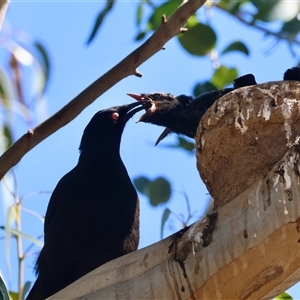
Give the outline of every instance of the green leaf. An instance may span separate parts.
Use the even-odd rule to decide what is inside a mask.
[[[90,35],[87,41],[87,45],[88,44],[93,40],[101,25],[103,21],[106,16],[110,11],[112,9],[115,2],[115,0],[107,0],[104,8],[98,15],[94,24],[94,26]]]
[[[43,83],[43,85],[41,89],[41,93],[44,93],[48,84],[49,80],[50,68],[50,61],[49,56],[45,47],[40,42],[36,41],[33,45],[35,47],[39,54],[39,56],[38,58],[34,57],[39,60],[38,61],[42,69],[44,78]]]
[[[255,15],[254,20],[260,20],[265,22],[269,22],[278,20],[286,22],[291,20],[297,16],[299,12],[300,6],[300,5],[299,1],[274,0],[272,1],[250,0],[253,4],[258,10],[257,14]]]
[[[168,208],[167,207],[164,211],[162,218],[161,225],[161,240],[163,237],[163,232],[164,226],[169,217],[171,213],[170,209]]]
[[[144,38],[146,34],[146,32],[144,31],[140,31],[142,32],[139,32],[135,38],[135,41],[138,41],[144,39]]]
[[[171,195],[171,186],[169,182],[164,178],[163,177],[159,177],[152,181],[148,179],[148,178],[144,176],[141,176],[134,179],[133,182],[137,190],[141,193],[149,197],[150,204],[153,206],[156,206],[162,203],[164,203],[168,201]]]
[[[279,295],[274,299],[277,300],[293,300],[293,299],[287,292],[283,292],[283,293]]]
[[[136,20],[136,26],[139,26],[141,22],[143,13],[143,0],[141,0],[137,7]]]
[[[178,139],[178,147],[190,152],[193,152],[195,148],[195,144],[184,138],[179,136]]]
[[[11,81],[7,76],[6,72],[0,67],[0,101],[6,110],[9,110],[11,106],[11,101],[13,98],[12,93],[12,86]]]
[[[151,182],[148,178],[144,176],[141,176],[134,179],[133,182],[137,190],[141,193],[148,196],[149,194],[149,186],[151,183]]]
[[[6,218],[5,223],[6,221],[6,225],[3,229],[5,232],[5,254],[6,262],[9,270],[10,272],[10,254],[11,230],[11,224],[16,220],[17,216],[17,210],[15,205],[14,204],[10,206],[7,211]],[[0,227],[2,230],[2,226]]]
[[[209,26],[201,23],[197,23],[191,26],[189,22],[187,25],[188,31],[178,36],[178,39],[183,48],[190,54],[198,56],[202,56],[206,55],[209,51],[213,49],[216,43],[217,39],[216,35],[213,29]]]
[[[300,29],[300,22],[297,17],[288,22],[284,23],[282,27],[281,32],[288,33],[290,35],[292,35],[292,38],[299,33]]]
[[[251,3],[259,10],[266,10],[271,9],[278,4],[279,1],[280,3],[280,0],[265,1],[257,0],[250,0]]]
[[[18,300],[19,298],[19,293],[11,291],[9,291],[9,295],[12,300]]]
[[[171,186],[169,182],[164,178],[163,177],[159,177],[152,181],[152,182],[149,187],[149,196],[150,202],[152,206],[156,206],[163,203],[166,203],[169,199],[171,195]]]
[[[0,275],[0,300],[9,300],[9,297],[7,289],[4,283],[2,278],[1,277]]]
[[[246,45],[243,43],[239,41],[235,41],[228,45],[221,53],[222,54],[228,53],[234,51],[242,52],[243,53],[248,56],[249,55],[249,51]]]
[[[24,233],[20,231],[15,229],[9,228],[9,232],[7,229],[7,227],[0,226],[0,229],[2,229],[7,232],[14,236],[19,236],[26,239],[30,242],[36,245],[41,248],[43,247],[43,242],[42,242],[37,239],[32,237],[27,234]]]
[[[205,81],[207,82],[201,83],[196,84],[193,90],[193,94],[195,97],[200,95],[201,94],[215,90],[217,90],[217,89],[211,82]]]
[[[5,124],[3,128],[3,132],[5,140],[5,144],[4,145],[5,149],[3,150],[5,150],[12,145],[13,141],[12,132],[10,127],[6,124]]]
[[[225,66],[220,66],[215,72],[212,78],[211,82],[219,89],[223,88],[227,85],[233,82],[233,81],[236,77],[237,79],[238,73],[236,68],[228,68]]]
[[[27,293],[27,291],[28,293],[31,287],[31,282],[30,281],[26,281],[23,288],[23,298]]]
[[[182,1],[173,0],[164,3],[160,6],[155,9],[154,12],[149,19],[148,24],[147,26],[149,30],[156,30],[161,24],[162,20],[162,16],[165,15],[167,18],[181,5]]]
[[[165,147],[173,148],[177,148],[182,149],[189,152],[194,152],[195,146],[195,144],[194,143],[189,141],[188,139],[178,136],[177,139],[177,143],[175,144],[170,144]]]

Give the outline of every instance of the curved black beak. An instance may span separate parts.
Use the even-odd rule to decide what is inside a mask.
[[[142,110],[150,107],[150,105],[149,101],[141,101],[137,102],[134,102],[130,104],[122,106],[120,112],[122,115],[124,112],[124,116],[122,116],[126,121],[130,119],[133,115]]]

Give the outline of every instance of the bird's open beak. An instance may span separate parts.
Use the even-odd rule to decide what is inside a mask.
[[[140,102],[141,101],[146,100],[150,100],[145,98],[147,97],[145,97],[140,94],[128,93],[126,94],[131,97]]]
[[[144,109],[146,110],[152,105],[148,102],[150,101],[142,101],[142,100],[138,102],[134,102],[130,104],[123,106],[125,115],[124,117],[127,121],[128,120],[136,113]]]
[[[158,138],[155,143],[155,147],[156,146],[166,137],[173,132],[168,128],[165,128],[163,132],[162,132]]]
[[[155,101],[154,101],[150,98],[146,96],[141,94],[127,93],[127,95],[133,98],[138,101],[137,103],[145,102],[144,107],[138,109],[140,109],[140,110],[144,108],[146,111],[146,113],[141,116],[136,122],[136,123],[145,121],[150,114],[151,117],[151,115],[156,108]],[[172,132],[169,128],[165,128],[164,130],[158,138],[155,144],[156,147],[159,143],[161,141],[168,135]]]
[[[144,122],[144,120],[149,116],[147,115],[151,115],[156,108],[155,101],[154,101],[150,98],[146,96],[141,94],[127,93],[127,95],[133,98],[139,102],[136,103],[140,103],[143,102],[143,108],[145,109],[146,113],[141,116],[136,122],[136,123],[140,122]]]

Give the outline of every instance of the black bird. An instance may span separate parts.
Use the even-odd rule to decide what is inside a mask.
[[[292,68],[285,71],[283,78],[283,80],[289,80],[300,81],[300,68],[298,67],[292,67]]]
[[[257,84],[253,75],[252,74],[248,74],[234,80],[234,87],[211,91],[200,95],[194,99],[192,97],[184,95],[174,96],[170,94],[157,93],[147,94],[136,94],[128,93],[128,95],[139,101],[147,100],[151,103],[151,107],[147,109],[145,113],[138,121],[155,124],[161,126],[165,126],[166,128],[159,137],[156,143],[156,145],[171,132],[174,132],[178,134],[183,134],[191,138],[195,137],[197,128],[202,117],[205,113],[212,105],[216,100],[235,89],[241,87],[253,85]]]
[[[61,178],[53,192],[46,212],[44,228],[45,242],[36,263],[37,279],[26,300],[39,299],[45,299],[94,269],[107,262],[137,249],[139,241],[139,199],[120,156],[119,151],[122,133],[126,123],[135,113],[143,109],[144,102],[135,102],[128,105],[118,106],[103,110],[95,114],[85,129],[80,144],[80,156],[77,165],[69,172]]]

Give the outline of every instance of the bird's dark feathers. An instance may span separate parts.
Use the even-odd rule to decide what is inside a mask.
[[[113,107],[96,113],[84,130],[80,146],[80,158],[77,165],[69,172],[61,178],[51,196],[45,218],[44,230],[45,234],[45,243],[37,260],[37,270],[38,278],[26,300],[44,299],[57,292],[82,276],[103,264],[118,257],[137,249],[139,240],[139,202],[138,197],[119,154],[119,149],[122,132],[127,121],[138,111],[144,108],[144,103],[132,103],[134,104]]]
[[[211,91],[200,95],[194,99],[192,97],[184,95],[174,96],[170,94],[159,93],[145,94],[135,94],[129,93],[128,95],[139,101],[147,100],[151,103],[151,107],[146,110],[145,114],[140,117],[139,121],[154,124],[167,127],[159,137],[156,143],[157,144],[167,135],[172,132],[179,134],[183,134],[194,139],[200,120],[204,114],[212,105],[218,99],[236,88],[257,84],[252,74],[247,74],[234,80],[234,88],[226,88],[224,89]]]
[[[234,89],[241,88],[239,87],[244,87],[254,85],[258,84],[257,83],[253,74],[247,74],[242,76],[241,76],[237,78],[233,81],[233,85]]]
[[[113,147],[118,151],[120,143],[121,136],[126,123],[135,113],[145,108],[145,109],[149,107],[149,102],[145,101],[139,102],[141,103],[135,102],[128,105],[118,106],[113,107],[97,112],[92,118],[86,127],[83,134],[80,145],[79,150],[81,151],[85,150],[90,151],[102,149],[101,151],[110,150],[108,146]],[[95,138],[95,135],[100,137],[102,138]],[[93,143],[93,147],[91,147],[91,143]],[[105,143],[102,141],[105,140]],[[116,147],[114,146],[119,145]]]
[[[300,68],[298,67],[293,67],[289,69],[284,73],[283,80],[287,80],[300,81]]]

